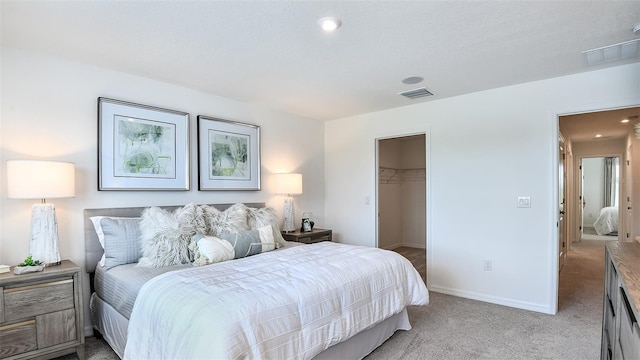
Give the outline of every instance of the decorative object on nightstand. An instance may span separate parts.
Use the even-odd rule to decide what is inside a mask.
[[[302,222],[300,230],[302,232],[308,232],[312,230],[314,226],[314,221],[312,220],[313,216],[313,212],[303,212],[302,218]]]
[[[39,260],[34,260],[30,254],[25,260],[25,261],[14,267],[14,274],[18,275],[30,273],[44,271],[44,264]]]
[[[11,272],[0,274],[0,359],[8,358],[14,360],[21,359],[52,358],[76,352],[80,360],[85,358],[85,346],[83,312],[83,294],[81,280],[81,268],[69,260],[63,260],[59,266],[47,267],[42,272],[20,275],[16,275]]]
[[[26,160],[9,160],[7,164],[7,176],[8,198],[17,199],[41,199],[41,203],[32,205],[30,251],[30,255],[40,260],[47,266],[60,264],[59,243],[57,231],[57,222],[54,204],[45,202],[45,198],[63,198],[75,196],[75,164],[67,162]]]
[[[285,232],[282,233],[283,238],[287,241],[291,241],[304,243],[309,244],[315,243],[323,241],[332,241],[332,230],[328,229],[323,229],[315,228],[308,232],[303,232],[299,230],[292,232],[287,233]]]
[[[275,184],[276,194],[286,195],[283,214],[284,220],[282,231],[290,232],[295,230],[294,221],[295,214],[294,209],[293,199],[290,195],[298,195],[302,194],[302,175],[295,173],[283,173],[275,175]]]

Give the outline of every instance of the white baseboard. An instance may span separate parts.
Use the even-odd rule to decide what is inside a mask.
[[[466,291],[433,285],[428,286],[429,291],[435,292],[471,299],[520,309],[553,315],[555,315],[551,308],[548,306],[541,304],[519,301],[502,297],[492,296],[480,293]]]

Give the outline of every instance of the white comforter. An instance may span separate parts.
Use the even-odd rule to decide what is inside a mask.
[[[394,252],[372,248],[323,242],[310,245],[299,246],[197,268],[175,271],[158,276],[143,286],[134,305],[129,324],[124,359],[309,359],[331,346],[341,342],[399,312],[408,305],[428,305],[428,292],[420,276],[408,260]]]
[[[618,207],[606,207],[601,209],[600,213],[593,225],[595,230],[598,235],[606,235],[618,231]]]

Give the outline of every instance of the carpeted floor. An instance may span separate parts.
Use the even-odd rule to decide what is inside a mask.
[[[441,360],[488,359],[494,360],[507,359],[567,359],[586,360],[599,358],[603,287],[604,241],[585,241],[573,245],[560,276],[559,314],[553,316],[430,292],[430,305],[423,307],[409,307],[409,314],[413,329],[409,331],[399,331],[365,359],[369,360],[414,359],[418,360],[437,359]],[[117,360],[118,358],[103,340],[87,338],[87,360]],[[57,359],[76,360],[75,354]]]

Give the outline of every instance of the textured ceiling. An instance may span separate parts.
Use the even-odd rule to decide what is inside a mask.
[[[244,1],[1,1],[1,45],[49,53],[69,59],[182,85],[218,95],[321,120],[325,120],[412,104],[492,88],[575,73],[637,61],[639,57],[588,68],[581,51],[639,38],[630,29],[640,21],[640,1],[629,1]],[[338,16],[343,26],[333,34],[322,33],[315,22],[322,16]],[[395,94],[421,86],[427,87],[435,96],[411,101]],[[405,85],[400,81],[407,76],[422,76],[426,81],[416,85]]]

